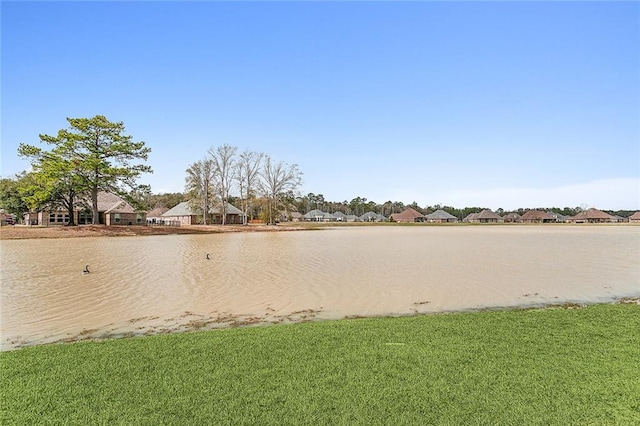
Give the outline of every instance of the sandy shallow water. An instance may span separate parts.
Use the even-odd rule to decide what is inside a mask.
[[[640,296],[640,226],[438,226],[408,227],[404,226],[339,228],[313,232],[253,233],[33,240],[4,240],[1,246],[2,285],[0,290],[2,351],[34,344],[174,332],[189,330],[363,316],[403,315],[474,309],[570,303],[595,303]],[[85,264],[89,264],[90,274],[82,275]]]

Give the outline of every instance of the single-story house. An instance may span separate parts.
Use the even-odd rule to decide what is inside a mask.
[[[10,225],[14,225],[15,223],[15,216],[11,214],[7,213],[6,213],[4,209],[0,209],[0,226]]]
[[[118,195],[103,191],[98,193],[98,203],[99,223],[106,225],[146,225],[146,212],[142,211],[138,211],[130,204]],[[65,209],[57,209],[53,210],[45,210],[25,213],[24,218],[24,224],[48,226],[65,225],[70,222],[69,212]],[[92,224],[92,219],[91,200],[85,199],[82,206],[74,209],[74,223],[79,224]]]
[[[621,223],[628,222],[628,218],[625,218],[621,216],[617,215],[612,215],[612,219],[611,222],[617,223]]]
[[[511,223],[518,222],[521,216],[517,213],[513,212],[508,214],[503,217],[504,222],[509,223]]]
[[[629,221],[632,223],[640,223],[640,211],[639,211],[637,212],[636,212],[629,217]]]
[[[496,213],[495,213],[488,209],[485,209],[480,212],[476,213],[469,214],[463,221],[473,223],[499,223],[504,222],[504,219]]]
[[[291,211],[284,209],[286,210],[281,210],[279,213],[278,219],[276,219],[276,221],[285,222],[298,222],[303,220],[303,215],[300,213],[296,211]]]
[[[551,210],[547,212],[550,215],[554,218],[556,222],[561,223],[563,223],[567,221],[567,216],[564,215]]]
[[[146,221],[147,219],[147,224],[153,225],[158,224],[164,224],[163,221],[162,215],[169,210],[169,209],[165,207],[161,207],[159,208],[155,208],[150,211],[147,212]]]
[[[167,211],[161,216],[162,219],[172,221],[180,225],[191,225],[202,224],[203,222],[202,214],[198,214],[191,208],[189,200],[184,202],[180,203]],[[243,212],[228,202],[226,208],[226,218],[225,223],[230,224],[243,224]],[[210,209],[207,222],[212,224],[215,223],[219,224],[222,223],[221,212],[221,208],[218,206]]]
[[[359,220],[363,222],[383,222],[387,220],[388,219],[384,216],[380,214],[370,211],[365,213],[359,217]]]
[[[590,209],[583,211],[572,217],[568,217],[568,221],[576,223],[609,223],[613,221],[613,216],[601,211],[594,208],[590,208]]]
[[[448,213],[443,210],[439,209],[425,216],[426,221],[432,223],[441,223],[454,222],[458,222],[458,218]]]
[[[294,222],[298,222],[303,220],[303,215],[300,213],[296,211],[292,212],[290,212],[289,215],[290,220]]]
[[[344,212],[336,211],[338,212],[334,212],[333,215],[336,221],[342,222],[346,222],[346,214],[342,213]]]
[[[333,214],[316,209],[310,211],[303,215],[304,221],[324,222],[329,222],[338,220]]]
[[[394,213],[389,216],[395,222],[411,223],[412,222],[424,222],[425,216],[412,208],[408,208],[400,213]]]
[[[539,210],[529,210],[520,217],[519,221],[525,223],[547,223],[556,222],[556,218],[550,214],[546,212]]]

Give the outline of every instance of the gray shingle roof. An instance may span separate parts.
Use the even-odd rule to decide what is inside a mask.
[[[313,209],[315,210],[312,210],[303,215],[304,218],[309,219],[313,219],[326,216],[325,215],[325,212],[322,211],[317,209]]]
[[[179,204],[165,212],[162,217],[188,216],[196,214],[189,205],[189,201],[186,201]],[[242,211],[237,208],[231,204],[227,202],[227,214],[233,214],[242,215]],[[211,208],[209,213],[214,214],[220,214],[221,210],[222,209],[218,206]]]
[[[444,211],[439,209],[430,214],[426,215],[427,220],[428,219],[447,219],[445,220],[457,219],[456,217]]]
[[[380,214],[370,211],[365,213],[359,217],[359,220],[364,221],[372,221],[370,220],[377,221],[386,221],[387,219],[386,217]]]

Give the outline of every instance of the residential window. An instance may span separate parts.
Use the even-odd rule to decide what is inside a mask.
[[[69,223],[69,216],[70,215],[66,214],[64,216],[63,222],[65,223]]]
[[[49,218],[49,222],[51,223],[55,223],[56,221],[56,214],[54,213],[50,213]]]
[[[81,211],[79,215],[79,224],[88,224],[92,223],[92,213],[88,211]]]
[[[138,224],[142,223],[142,214],[138,213],[137,216],[137,222]]]
[[[121,217],[119,213],[115,213],[117,214],[114,214],[114,219],[115,223],[120,223],[121,219]]]

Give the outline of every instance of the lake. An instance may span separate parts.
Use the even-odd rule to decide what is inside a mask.
[[[151,236],[139,237],[6,240],[1,242],[1,350],[6,350],[29,345],[85,339],[157,334],[190,330],[364,316],[401,315],[477,309],[550,304],[603,302],[640,296],[640,226],[489,226],[389,226],[332,228],[316,231]],[[81,274],[88,263],[90,274]]]

